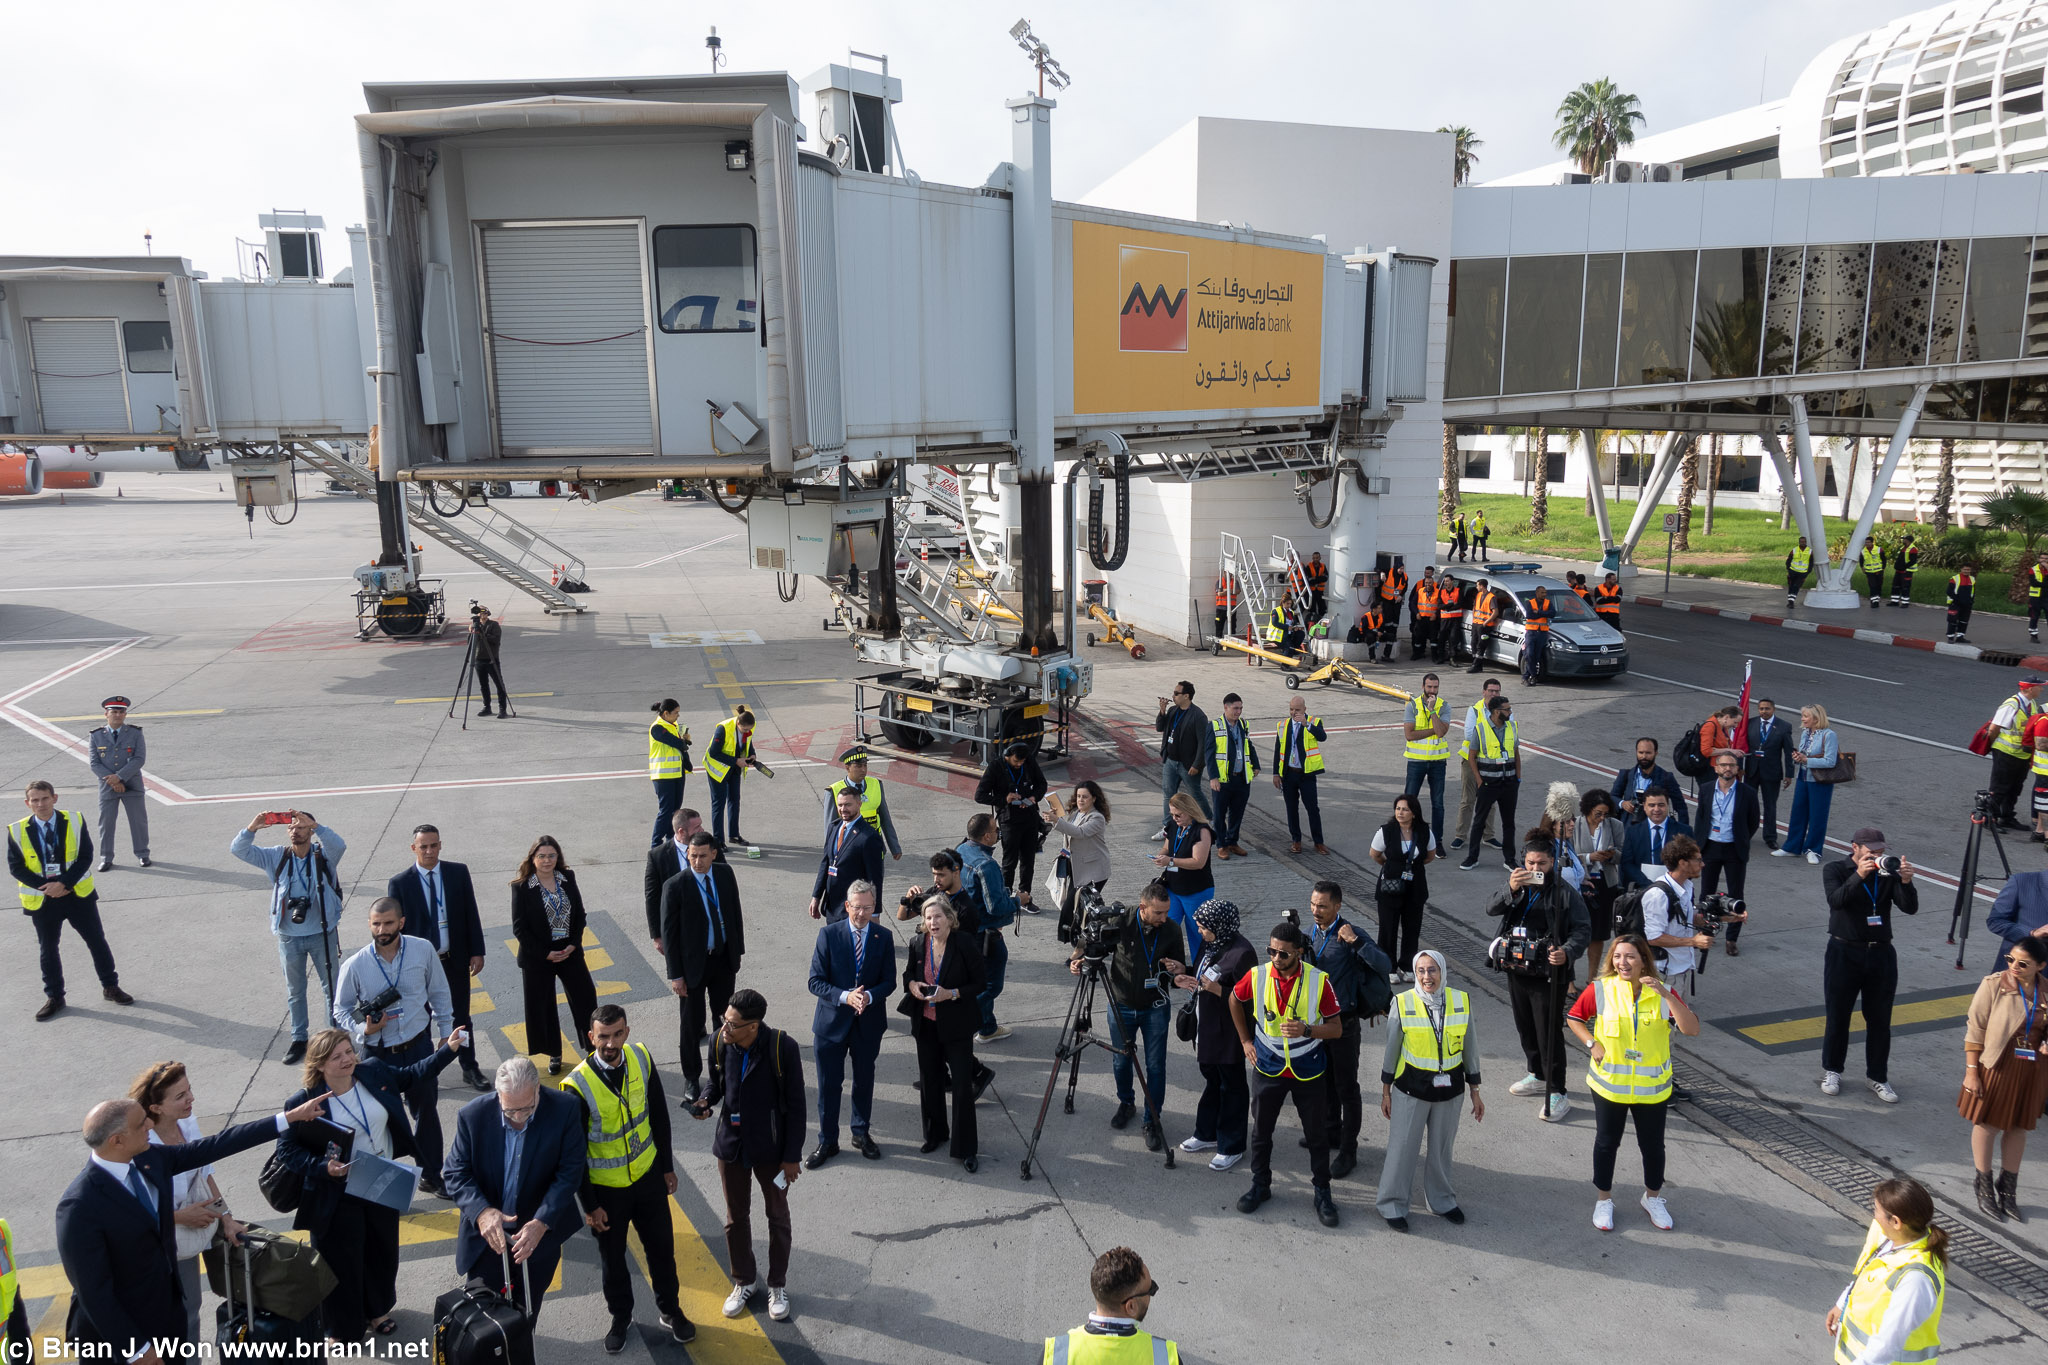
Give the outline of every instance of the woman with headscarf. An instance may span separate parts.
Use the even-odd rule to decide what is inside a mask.
[[[1474,1122],[1483,1121],[1484,1104],[1478,1092],[1481,1079],[1468,994],[1448,987],[1446,958],[1440,951],[1422,947],[1413,959],[1415,986],[1397,996],[1383,1060],[1381,1110],[1390,1125],[1376,1207],[1392,1231],[1407,1232],[1413,1172],[1426,1134],[1427,1142],[1424,1187],[1428,1209],[1456,1225],[1465,1220],[1450,1179],[1454,1144],[1460,1119],[1459,1100],[1469,1090]]]
[[[1196,1061],[1206,1083],[1196,1109],[1194,1134],[1179,1145],[1188,1154],[1216,1149],[1210,1169],[1225,1172],[1240,1162],[1248,1147],[1249,1092],[1244,1049],[1236,1031],[1228,1001],[1240,978],[1257,967],[1256,949],[1240,932],[1240,914],[1233,902],[1210,899],[1193,911],[1203,946],[1189,972],[1176,978],[1175,985],[1192,993],[1196,1029],[1194,1041]]]

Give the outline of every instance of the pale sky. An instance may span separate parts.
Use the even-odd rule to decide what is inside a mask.
[[[1189,119],[1199,115],[1416,129],[1469,123],[1483,140],[1477,179],[1552,161],[1553,111],[1568,88],[1605,75],[1639,97],[1654,132],[1783,95],[1805,63],[1833,40],[1924,7],[1913,0],[1666,0],[1662,3],[1400,3],[1019,0],[908,4],[776,0],[747,4],[414,0],[316,6],[177,3],[40,4],[4,0],[8,90],[0,109],[0,254],[140,254],[147,229],[159,254],[183,255],[216,277],[234,272],[234,237],[257,237],[256,215],[275,207],[324,214],[330,270],[347,262],[342,228],[363,216],[351,121],[365,81],[644,75],[704,72],[706,28],[717,25],[732,71],[786,71],[799,78],[854,49],[886,53],[906,92],[897,119],[907,164],[929,181],[978,185],[1009,150],[1004,101],[1034,79],[1006,30],[1024,15],[1073,77],[1054,117],[1054,193],[1075,199]]]

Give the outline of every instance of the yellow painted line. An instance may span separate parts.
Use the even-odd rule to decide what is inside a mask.
[[[495,1011],[495,1004],[488,992],[473,988],[470,997],[470,1011],[473,1015],[477,1013],[491,1012]]]
[[[426,704],[447,703],[463,699],[458,697],[436,697],[395,699],[393,704]],[[525,699],[549,697],[557,694],[551,691],[544,692],[508,694],[515,699]]]
[[[592,971],[600,970],[612,967],[615,963],[608,952],[600,948],[595,949],[586,947],[584,951],[584,962],[586,967]]]
[[[1817,1015],[1803,1018],[1747,1027],[1740,1030],[1742,1035],[1766,1046],[1822,1039],[1825,1032],[1825,1015]],[[1975,993],[1967,993],[1895,1006],[1891,1022],[1896,1025],[1936,1021],[1966,1016]],[[1862,1031],[1866,1026],[1859,1013],[1851,1022],[1851,1032]]]
[[[65,1358],[70,1352],[65,1329],[72,1298],[67,1281],[45,1311],[32,1331],[34,1359],[40,1361]]]
[[[399,1242],[401,1246],[416,1245],[451,1240],[458,1235],[461,1213],[457,1207],[429,1212],[404,1215],[401,1219]]]
[[[130,712],[126,717],[130,720],[224,714],[224,708],[206,709],[178,710],[146,712]],[[104,723],[104,712],[87,715],[44,717],[40,719],[52,722],[71,722],[98,721]]]
[[[743,1313],[737,1320],[724,1318],[722,1308],[730,1278],[672,1195],[670,1202],[675,1257],[680,1281],[680,1302],[685,1315],[696,1327],[696,1336],[687,1349],[691,1360],[699,1365],[780,1365],[781,1356],[759,1323],[765,1312],[765,1294],[756,1299],[757,1312]],[[628,1240],[644,1276],[648,1273],[644,1248],[634,1232]]]
[[[59,1294],[68,1296],[70,1285],[60,1262],[46,1265],[21,1268],[18,1272],[18,1290],[24,1299],[38,1299]]]
[[[701,684],[701,688],[747,689],[780,686],[806,686],[832,684],[847,681],[841,678],[819,678],[812,679],[729,682],[725,681]],[[720,674],[721,678],[732,677],[728,674]]]

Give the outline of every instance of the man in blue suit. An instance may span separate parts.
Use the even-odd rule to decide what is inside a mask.
[[[1782,787],[1790,785],[1795,771],[1790,758],[1794,728],[1783,718],[1776,715],[1774,702],[1768,697],[1757,702],[1758,715],[1747,723],[1747,754],[1743,758],[1745,782],[1755,789],[1761,808],[1761,826],[1766,846],[1774,850],[1779,846],[1777,799]]]
[[[1662,788],[1652,787],[1643,792],[1641,799],[1642,819],[1627,828],[1620,852],[1619,861],[1624,887],[1647,888],[1657,876],[1663,875],[1663,846],[1680,835],[1691,837],[1693,832],[1679,817],[1672,815],[1671,806],[1676,797]],[[1657,869],[1654,873],[1644,873],[1645,865]]]
[[[393,875],[387,882],[387,895],[400,901],[404,914],[402,934],[426,940],[435,947],[450,994],[454,1024],[466,1029],[472,1024],[469,1003],[472,979],[482,971],[486,949],[476,898],[467,865],[441,859],[442,838],[435,825],[416,825],[410,845],[415,865]],[[476,1091],[490,1089],[476,1061],[472,1035],[459,1052],[462,1077]]]
[[[806,1157],[806,1167],[814,1170],[840,1151],[837,1136],[845,1060],[851,1054],[853,1074],[851,1144],[868,1159],[879,1159],[881,1152],[869,1132],[876,1058],[888,1024],[885,1003],[895,981],[894,939],[873,920],[878,892],[874,885],[862,879],[847,888],[844,919],[828,924],[818,933],[808,984],[817,1001],[813,1025],[820,1125],[818,1146]]]
[[[149,1144],[149,1119],[140,1105],[126,1098],[97,1104],[85,1118],[81,1133],[93,1156],[57,1203],[56,1228],[61,1262],[74,1294],[65,1333],[86,1358],[157,1365],[160,1355],[155,1343],[184,1341],[187,1318],[174,1231],[171,1186],[173,1176],[275,1140],[291,1124],[321,1117],[327,1098],[324,1093],[285,1113],[228,1128],[213,1136],[171,1146]]]
[[[564,1242],[584,1224],[575,1199],[585,1173],[585,1141],[581,1107],[575,1098],[543,1085],[531,1060],[517,1055],[499,1065],[493,1095],[473,1099],[458,1115],[455,1137],[442,1171],[447,1195],[462,1210],[456,1246],[457,1271],[470,1280],[507,1293],[536,1318],[547,1285],[552,1282]],[[508,1249],[512,1260],[525,1268],[508,1287],[503,1259]]]

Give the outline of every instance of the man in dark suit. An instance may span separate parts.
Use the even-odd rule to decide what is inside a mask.
[[[809,907],[811,917],[834,921],[844,916],[844,902],[847,890],[855,881],[864,880],[879,887],[883,878],[885,845],[860,816],[860,794],[852,789],[841,789],[836,798],[836,819],[828,830]]]
[[[530,1058],[516,1056],[499,1065],[494,1094],[473,1099],[458,1115],[455,1137],[443,1167],[446,1194],[461,1207],[455,1267],[468,1280],[508,1293],[535,1318],[548,1285],[552,1282],[564,1242],[583,1225],[576,1198],[585,1174],[585,1135],[580,1102],[552,1086],[544,1087]],[[502,1256],[509,1246],[512,1261],[525,1267],[507,1286]]]
[[[1761,822],[1755,790],[1740,779],[1741,756],[1724,748],[1713,757],[1717,780],[1705,789],[1697,812],[1696,837],[1704,851],[1703,894],[1712,895],[1725,868],[1729,895],[1743,898],[1751,843]],[[1728,955],[1739,955],[1738,938],[1744,921],[1730,920],[1724,942]]]
[[[1779,845],[1777,818],[1777,798],[1782,787],[1789,785],[1794,774],[1790,757],[1794,728],[1784,719],[1776,716],[1774,702],[1765,697],[1757,702],[1758,714],[1746,726],[1747,756],[1744,761],[1744,782],[1752,787],[1760,801],[1762,833],[1766,847],[1775,850]]]
[[[894,937],[873,921],[878,893],[872,884],[859,880],[847,890],[844,918],[821,928],[814,948],[809,981],[810,992],[817,998],[813,1026],[820,1124],[818,1144],[805,1161],[814,1170],[840,1151],[837,1137],[845,1061],[851,1053],[853,1076],[851,1142],[864,1157],[877,1160],[882,1154],[869,1132],[876,1059],[887,1027],[886,1001],[895,980]]]
[[[1657,763],[1659,749],[1658,740],[1645,736],[1636,741],[1636,764],[1619,770],[1610,788],[1610,795],[1630,825],[1641,823],[1644,818],[1643,796],[1649,789],[1661,787],[1667,792],[1672,810],[1682,824],[1688,817],[1679,778]]]
[[[1619,861],[1624,887],[1648,887],[1656,877],[1663,875],[1663,846],[1673,838],[1693,833],[1682,820],[1671,814],[1672,802],[1678,799],[1673,792],[1654,786],[1642,792],[1639,804],[1644,818],[1629,827],[1624,835]],[[1656,869],[1648,874],[1643,870],[1646,866]]]
[[[667,882],[687,866],[686,849],[691,840],[704,829],[701,814],[690,808],[681,808],[672,817],[673,837],[650,849],[643,873],[643,896],[649,936],[656,951],[661,953],[661,894]],[[714,862],[723,865],[727,860],[723,847],[714,839]]]
[[[149,1143],[149,1119],[140,1105],[128,1098],[103,1102],[88,1112],[81,1133],[93,1156],[56,1205],[56,1227],[60,1258],[74,1295],[65,1331],[84,1357],[110,1361],[128,1360],[158,1365],[154,1340],[183,1340],[188,1322],[174,1233],[171,1177],[276,1140],[290,1124],[320,1118],[328,1098],[324,1093],[287,1112],[228,1128],[213,1136],[170,1146]]]
[[[703,1074],[701,1045],[708,1028],[707,1019],[721,1019],[734,990],[745,948],[744,913],[735,875],[730,866],[716,862],[717,840],[702,830],[690,841],[685,870],[666,882],[662,891],[660,936],[669,986],[682,1002],[680,1061],[685,1080],[681,1100],[685,1107],[696,1098]]]
[[[387,895],[399,901],[404,913],[402,934],[426,940],[435,947],[450,994],[454,1024],[467,1030],[471,1024],[470,1002],[471,980],[482,972],[486,947],[472,882],[466,865],[441,859],[441,835],[433,824],[416,825],[410,847],[415,859],[414,866],[388,878]],[[491,1088],[476,1062],[472,1033],[459,1052],[462,1077],[476,1091]]]
[[[34,1016],[39,1023],[52,1017],[65,1007],[65,990],[59,945],[62,929],[67,922],[85,940],[107,1000],[127,1006],[134,999],[119,987],[117,968],[102,927],[92,875],[92,841],[79,812],[59,812],[54,785],[39,778],[26,785],[25,802],[30,814],[7,828],[7,861],[24,913],[31,919],[38,939],[45,1001]]]

